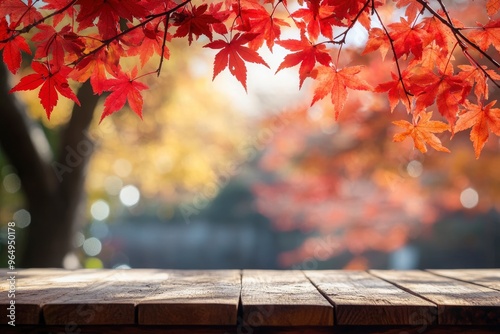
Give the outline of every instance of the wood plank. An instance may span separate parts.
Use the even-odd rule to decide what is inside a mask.
[[[75,272],[61,269],[19,269],[15,276],[16,281],[15,304],[15,316],[17,325],[28,324],[37,324],[40,322],[42,307],[45,303],[58,297],[73,292],[73,286],[63,280],[69,276],[75,275]],[[0,294],[0,324],[5,324],[10,320],[7,316],[7,308],[10,302],[7,292],[8,288],[7,285],[2,284],[2,291]],[[76,287],[82,287],[88,285],[95,279],[96,275],[101,276],[100,272],[95,270],[83,270],[78,272],[78,278],[76,283]]]
[[[379,270],[371,270],[370,273],[382,278],[429,300],[438,305],[438,323],[446,325],[482,325],[489,324],[500,325],[500,291],[495,290],[469,283],[435,275],[429,272],[414,270],[407,271]]]
[[[254,270],[244,270],[242,277],[242,290],[241,297],[243,316],[243,321],[251,326],[306,326],[310,325],[323,326],[333,326],[334,311],[332,306],[317,290],[301,271]]]
[[[13,327],[4,325],[0,325],[0,333],[5,334],[15,334],[22,333],[26,334],[55,333],[79,333],[98,334],[102,333],[111,334],[135,334],[139,333],[152,334],[368,334],[372,333],[381,334],[490,334],[496,334],[500,333],[500,326],[429,326],[425,327],[417,326],[338,326],[330,327],[326,326],[274,327],[256,327],[248,328],[248,331],[241,331],[233,326],[168,326],[140,325],[97,326],[93,325],[79,327],[77,332],[69,330],[64,326],[28,326],[24,325]]]
[[[241,284],[240,270],[214,270],[212,271],[169,271],[169,279],[164,281],[156,292],[138,303],[138,323],[152,325],[235,325],[237,321],[237,315]]]
[[[426,270],[435,274],[469,282],[491,288],[500,291],[500,269],[455,269],[451,270]]]
[[[112,270],[102,271],[102,275],[94,280],[90,285],[80,288],[75,288],[71,294],[64,295],[47,303],[43,307],[43,314],[45,323],[50,325],[67,324],[72,324],[76,326],[96,324],[102,325],[111,324],[115,325],[124,324],[136,324],[135,307],[139,301],[155,291],[168,277],[168,273],[151,269],[136,269],[132,270]]]
[[[339,325],[428,325],[436,323],[436,317],[437,305],[415,296],[381,279],[362,271],[321,270],[323,271],[305,271],[306,275],[335,306],[335,323]]]

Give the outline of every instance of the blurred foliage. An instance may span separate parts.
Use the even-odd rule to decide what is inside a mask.
[[[500,177],[497,171],[500,162],[498,139],[493,138],[488,142],[480,159],[474,159],[474,151],[466,133],[458,133],[451,142],[444,135],[440,138],[454,153],[429,152],[425,155],[413,148],[413,142],[395,143],[391,139],[397,129],[387,126],[387,114],[383,111],[386,106],[375,97],[352,93],[346,111],[336,123],[323,106],[312,108],[302,107],[283,113],[281,117],[287,120],[287,126],[275,136],[264,152],[259,165],[273,176],[272,180],[254,185],[260,212],[270,218],[277,229],[288,232],[299,231],[308,236],[302,244],[280,255],[280,264],[285,267],[297,266],[311,259],[323,261],[350,253],[351,262],[345,263],[346,268],[365,268],[373,266],[365,256],[372,252],[392,252],[400,249],[411,240],[418,238],[429,231],[428,227],[449,213],[466,210],[473,215],[500,209]],[[401,115],[392,115],[394,120]]]
[[[144,94],[144,119],[140,121],[134,113],[122,112],[106,119],[100,125],[96,116],[88,136],[96,143],[96,150],[92,158],[87,175],[86,186],[88,197],[85,213],[89,222],[96,221],[90,213],[91,207],[97,200],[102,200],[110,207],[110,215],[104,219],[110,221],[127,214],[139,214],[148,209],[146,202],[152,200],[164,203],[157,213],[162,218],[172,218],[179,203],[191,200],[197,193],[203,193],[213,199],[220,190],[217,181],[222,171],[235,162],[245,158],[244,143],[249,138],[253,122],[250,117],[237,112],[235,107],[226,96],[225,92],[215,87],[211,82],[209,73],[212,69],[207,67],[202,48],[190,47],[188,52],[184,43],[178,43],[170,47],[176,50],[171,60],[165,63],[160,77],[148,77],[147,84],[152,88]],[[70,118],[71,103],[65,99],[61,100],[51,120],[47,121],[45,113],[37,100],[36,91],[19,92],[33,120],[40,123],[54,152],[58,151],[59,131]],[[3,225],[13,219],[13,214],[24,207],[22,190],[15,172],[0,151],[0,219]],[[120,191],[127,185],[133,185],[139,190],[142,201],[136,206],[126,208],[119,199]],[[79,250],[80,261],[91,267],[99,267],[99,259],[90,257],[87,261],[84,251]],[[79,227],[85,238],[90,235],[88,225]],[[95,114],[100,115],[103,107],[101,102]]]

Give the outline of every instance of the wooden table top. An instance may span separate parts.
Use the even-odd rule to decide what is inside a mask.
[[[143,269],[107,270],[19,269],[15,275],[15,298],[9,297],[8,272],[2,268],[2,284],[0,290],[0,332],[13,331],[8,315],[11,300],[15,300],[15,329],[33,333],[43,330],[77,333],[84,332],[104,332],[137,333],[142,331],[164,333],[407,333],[500,333],[500,269],[401,271],[380,270],[360,271],[327,270],[321,271],[231,270],[196,271]]]

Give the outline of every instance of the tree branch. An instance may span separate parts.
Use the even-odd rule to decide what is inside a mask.
[[[444,6],[443,7],[448,19],[444,18],[435,11],[426,1],[422,0],[415,0],[418,2],[427,10],[437,19],[439,20],[444,24],[451,30],[460,46],[465,53],[467,48],[466,43],[478,52],[489,61],[496,67],[500,67],[500,63],[496,60],[490,55],[486,52],[481,49],[478,45],[474,43],[469,39],[461,32],[459,28],[455,27],[452,22],[447,20],[451,20]],[[441,4],[442,6],[442,2],[438,2]]]
[[[71,117],[65,128],[61,132],[61,139],[56,162],[71,169],[71,171],[60,175],[61,186],[61,196],[66,197],[83,185],[84,178],[89,160],[94,151],[94,144],[88,133],[89,128],[99,99],[99,95],[94,95],[90,83],[86,82],[79,88],[77,96],[79,101],[83,101],[81,106],[74,104]]]

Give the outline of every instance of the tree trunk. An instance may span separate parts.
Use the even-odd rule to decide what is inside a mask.
[[[98,99],[92,92],[90,85],[86,83],[79,90],[78,97],[83,107],[74,106],[72,116],[65,128],[60,131],[60,145],[55,160],[47,140],[39,126],[28,117],[25,107],[19,102],[14,94],[8,94],[9,87],[8,80],[9,76],[5,66],[0,65],[0,134],[0,144],[7,158],[15,168],[20,179],[25,196],[27,208],[31,216],[31,223],[27,229],[27,237],[25,241],[22,259],[19,265],[25,267],[61,267],[64,256],[71,250],[71,242],[74,230],[80,220],[85,218],[80,212],[83,197],[87,166],[93,151],[93,143],[87,134]]]

